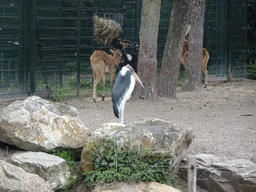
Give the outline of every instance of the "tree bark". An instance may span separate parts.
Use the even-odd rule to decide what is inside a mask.
[[[156,87],[156,82],[157,60],[157,43],[160,14],[161,0],[143,0],[142,3],[141,21],[140,32],[140,45],[138,63],[138,74],[145,88],[143,89],[140,85],[136,85],[134,94],[133,95],[133,99],[137,99],[139,98],[156,100],[157,96]]]
[[[173,7],[171,13],[169,27],[166,42],[165,48],[163,56],[158,85],[158,94],[161,96],[176,98],[176,86],[178,77],[179,69],[181,62],[181,58],[183,45],[188,25],[189,7],[191,0],[173,0]]]
[[[202,85],[202,72],[201,68],[202,62],[202,57],[203,51],[202,53],[203,45],[203,40],[204,26],[203,28],[204,20],[205,4],[205,0],[194,0],[192,4],[191,12],[190,17],[191,25],[191,29],[189,33],[189,41],[188,62],[188,66],[187,66],[189,78],[188,79],[188,83],[185,88],[187,90],[196,90],[201,89]]]

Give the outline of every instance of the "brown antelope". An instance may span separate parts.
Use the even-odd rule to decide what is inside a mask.
[[[206,88],[207,85],[208,75],[207,66],[209,59],[210,55],[208,51],[204,48],[203,47],[202,54],[202,62],[201,69],[203,72],[205,77],[204,82]],[[189,44],[188,38],[189,40],[188,34],[185,38],[184,44],[183,47],[182,56],[181,61],[182,59],[182,63],[184,66],[186,70],[187,67],[188,51],[188,42]]]
[[[119,50],[115,51],[111,49],[110,48],[110,52],[114,55],[113,56],[108,54],[104,51],[98,50],[94,51],[90,58],[90,60],[92,71],[94,81],[93,90],[93,98],[94,102],[97,102],[96,90],[98,82],[99,82],[102,77],[103,85],[103,90],[102,97],[102,101],[104,101],[105,93],[105,85],[106,75],[109,74],[110,76],[110,84],[112,88],[113,86],[113,82],[114,76],[116,69],[121,61],[122,55],[121,51]]]

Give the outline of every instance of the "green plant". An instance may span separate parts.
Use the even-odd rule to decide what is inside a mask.
[[[254,60],[250,60],[247,67],[248,67],[248,70],[249,78],[254,79],[256,79],[256,61]]]
[[[17,89],[13,83],[10,83],[8,88],[7,91],[8,92],[13,92],[17,91]]]
[[[183,71],[183,72],[179,74],[177,84],[178,87],[182,87],[183,86],[187,83],[189,76],[187,71]]]
[[[67,163],[69,167],[73,167],[74,165],[74,156],[70,150],[64,149],[53,149],[52,152],[52,154],[61,158],[67,161]]]
[[[54,91],[51,95],[52,100],[55,102],[57,102],[62,101],[62,100],[64,97],[63,92],[60,90],[56,91]]]
[[[84,179],[88,188],[91,189],[99,183],[103,181],[108,183],[118,181],[132,181],[136,182],[141,181],[147,182],[154,181],[161,183],[171,184],[172,180],[170,176],[170,170],[169,172],[171,156],[170,153],[162,154],[155,154],[148,150],[136,145],[131,146],[129,138],[127,140],[124,147],[119,147],[114,137],[111,139],[106,139],[103,144],[98,144],[94,143],[94,149],[92,153],[92,162],[94,165],[95,170],[85,173],[86,177]]]
[[[43,89],[47,86],[46,85],[43,81],[44,80],[38,80],[34,83],[36,83],[36,89],[40,89],[38,90]]]
[[[77,85],[77,80],[75,76],[73,77],[68,77],[65,81],[64,85],[62,85],[68,88],[75,89]]]
[[[85,79],[81,79],[80,83],[80,87],[83,88],[87,88],[92,89],[93,88],[93,84],[91,80]]]
[[[65,63],[63,68],[63,72],[66,73],[70,73],[70,71],[77,71],[77,62],[75,59],[74,61],[70,61]],[[89,73],[90,75],[91,71],[90,63],[82,60],[80,63],[80,72],[83,74],[87,74]]]

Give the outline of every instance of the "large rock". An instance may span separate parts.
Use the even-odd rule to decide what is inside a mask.
[[[206,189],[210,192],[216,192],[214,191],[223,192],[252,192],[256,191],[256,165],[250,161],[242,159],[234,160],[230,160],[225,158],[221,158],[213,155],[203,154],[199,154],[194,156],[196,158],[197,166],[197,185],[201,186]],[[182,167],[184,168],[179,169],[180,174],[182,178],[187,180],[187,166]],[[187,164],[186,159],[183,163],[186,165]]]
[[[155,182],[143,183],[145,182],[133,183],[117,182],[112,184],[104,185],[104,184],[95,190],[95,192],[181,192],[181,191],[173,187]]]
[[[70,179],[70,174],[68,166],[66,161],[63,159],[56,156],[41,152],[18,152],[20,153],[16,153],[11,156],[10,163],[19,167],[30,173],[36,174],[48,182],[53,190],[63,189],[69,185]]]
[[[16,101],[7,107],[0,111],[0,141],[16,146],[19,148],[30,151],[43,151],[48,152],[56,148],[66,148],[75,149],[83,147],[87,138],[89,137],[89,131],[80,120],[78,116],[77,110],[73,107],[59,103],[52,102],[41,99],[40,97],[33,96],[21,101]]]
[[[91,162],[91,153],[93,149],[95,143],[101,143],[107,136],[111,137],[115,137],[117,143],[120,147],[124,146],[126,142],[128,137],[130,138],[130,145],[141,145],[142,149],[148,149],[155,153],[163,153],[170,152],[173,158],[171,163],[173,167],[177,166],[181,161],[186,154],[188,148],[192,141],[193,137],[192,133],[192,129],[186,127],[174,125],[168,122],[163,120],[156,119],[137,123],[133,123],[125,126],[120,124],[112,123],[103,124],[100,128],[96,130],[88,140],[82,152],[81,158],[81,162]],[[82,171],[88,172],[94,169],[92,164],[86,163],[81,165]]]
[[[22,169],[4,161],[0,160],[0,191],[3,192],[53,192],[53,191],[48,183],[43,179],[38,176],[39,175],[29,173]]]

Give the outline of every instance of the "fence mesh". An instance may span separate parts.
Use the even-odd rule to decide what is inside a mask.
[[[26,62],[27,58],[23,51],[23,47],[24,43],[20,37],[24,35],[24,27],[26,24],[21,17],[24,13],[23,2],[19,0],[13,0],[9,1],[5,0],[6,1],[0,1],[0,37],[1,35],[0,44],[0,93],[2,98],[7,97],[11,94],[13,95],[18,94],[23,95],[27,95],[28,84],[27,71],[27,66]]]
[[[90,64],[89,60],[90,56],[95,49],[101,49],[109,52],[110,45],[98,44],[93,37],[93,16],[96,14],[114,14],[115,16],[122,15],[122,27],[123,33],[120,34],[120,38],[128,39],[135,44],[139,44],[139,37],[140,15],[142,3],[141,0],[120,0],[116,1],[112,0],[105,1],[101,0],[65,0],[61,1],[57,0],[0,0],[0,32],[1,36],[0,43],[0,95],[1,99],[17,98],[21,96],[26,96],[32,94],[47,96],[59,90],[64,91],[68,94],[75,95],[85,90],[92,80]],[[208,69],[210,75],[222,77],[226,79],[229,77],[243,77],[247,76],[247,67],[248,53],[247,38],[251,42],[255,36],[252,29],[249,32],[250,37],[247,36],[247,11],[248,5],[246,0],[232,0],[228,1],[214,0],[206,0],[204,46],[210,54]],[[161,6],[161,16],[159,29],[158,48],[158,60],[160,65],[165,44],[165,40],[168,28],[172,4],[172,0],[163,0]],[[254,52],[250,50],[249,55],[251,59]],[[128,48],[126,52],[132,52],[132,48]]]

